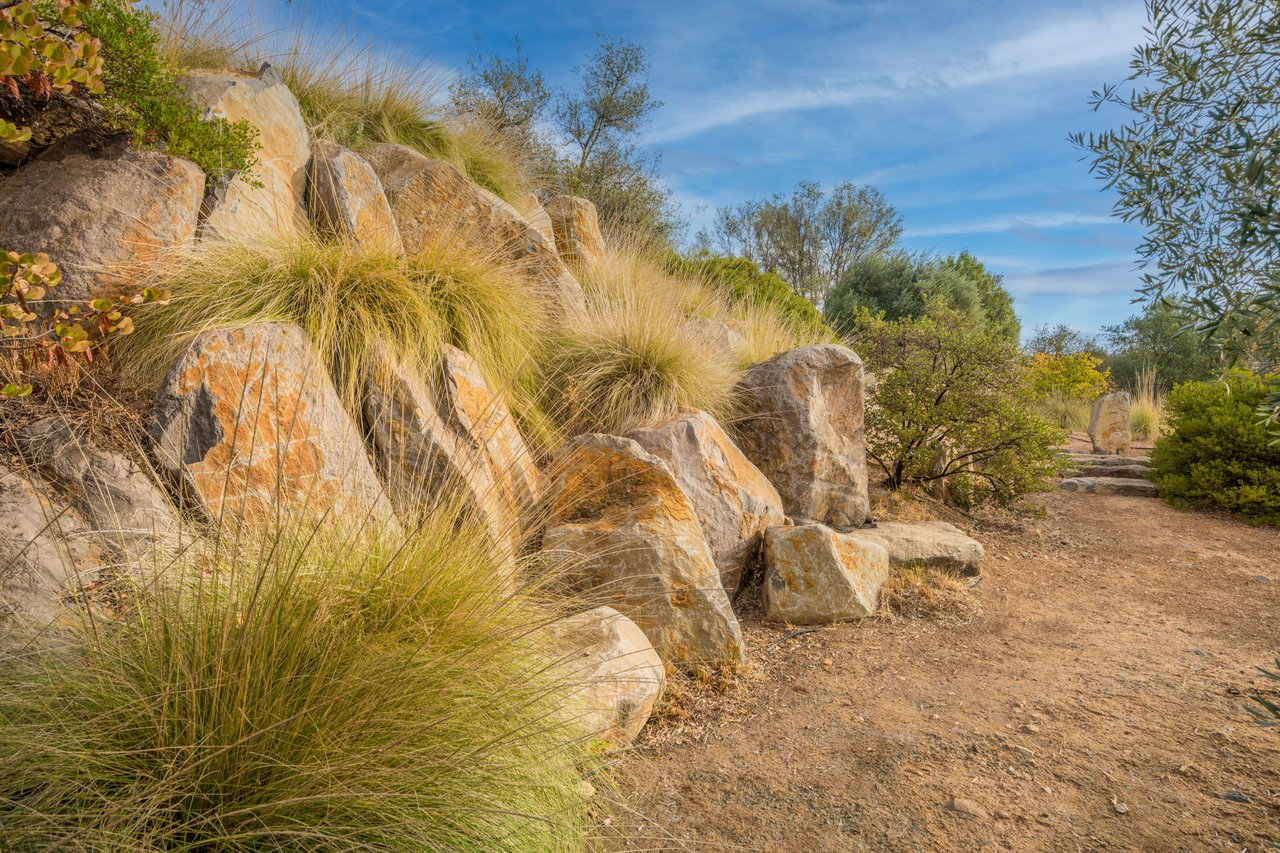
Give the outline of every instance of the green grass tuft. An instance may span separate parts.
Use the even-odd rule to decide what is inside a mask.
[[[1082,431],[1088,428],[1091,412],[1091,403],[1059,391],[1052,391],[1036,400],[1036,410],[1049,422],[1059,427],[1073,431]]]

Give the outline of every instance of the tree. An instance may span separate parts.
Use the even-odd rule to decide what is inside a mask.
[[[1183,294],[1202,334],[1218,336],[1230,350],[1239,351],[1259,372],[1272,376],[1280,366],[1280,286],[1275,271],[1280,268],[1280,83],[1280,10],[1273,0],[1148,0],[1148,41],[1136,48],[1129,77],[1094,94],[1095,109],[1110,104],[1130,113],[1129,121],[1119,128],[1096,135],[1075,134],[1072,141],[1093,154],[1091,169],[1119,194],[1116,215],[1147,227],[1139,252],[1144,268],[1142,291],[1151,301]],[[1280,390],[1274,382],[1264,406],[1273,424],[1280,423]]]
[[[1063,434],[1035,413],[1033,394],[1025,378],[1016,345],[990,330],[975,326],[964,313],[937,309],[922,317],[891,321],[864,313],[851,331],[852,344],[878,379],[869,395],[866,418],[868,458],[884,471],[889,489],[897,489],[906,484],[946,480],[953,495],[970,505],[993,499],[1004,504],[1023,494],[1043,488],[1043,479],[1057,469],[1055,446]]]
[[[514,56],[509,58],[496,54],[474,53],[468,59],[469,75],[457,78],[449,87],[453,108],[459,115],[475,117],[496,132],[512,140],[527,151],[535,151],[539,144],[536,137],[535,123],[543,114],[552,96],[539,69],[529,67],[529,57],[524,53],[521,40],[516,36]]]
[[[1222,370],[1221,352],[1213,341],[1184,331],[1190,320],[1185,309],[1176,304],[1161,300],[1148,306],[1143,313],[1131,316],[1121,324],[1102,327],[1112,350],[1107,362],[1117,383],[1132,387],[1138,376],[1144,369],[1154,369],[1157,379],[1165,390],[1177,384],[1209,379]]]
[[[1101,359],[1106,355],[1096,340],[1064,324],[1049,325],[1043,324],[1036,327],[1027,345],[1027,351],[1033,355],[1039,354],[1055,356],[1063,356],[1081,353],[1089,353]]]
[[[789,197],[779,192],[764,202],[755,201],[718,209],[714,225],[714,238],[723,254],[745,256],[763,268],[784,277],[802,295],[821,307],[836,282],[860,259],[884,253],[895,244],[902,231],[900,216],[875,187],[860,187],[848,182],[837,185],[828,197],[815,182],[800,182]]]
[[[932,309],[939,307],[958,312],[1007,341],[1016,343],[1020,327],[1012,306],[1012,298],[1003,287],[999,277],[991,274],[977,259],[967,253],[944,259],[896,252],[863,257],[850,264],[826,300],[825,313],[830,323],[838,329],[847,329],[855,324],[862,311],[881,314],[889,321],[923,317]]]

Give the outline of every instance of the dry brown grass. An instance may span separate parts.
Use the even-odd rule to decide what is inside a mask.
[[[897,617],[916,618],[942,622],[963,623],[970,621],[980,612],[979,603],[963,579],[936,569],[918,566],[910,566],[896,570],[880,591],[881,612],[891,619]]]

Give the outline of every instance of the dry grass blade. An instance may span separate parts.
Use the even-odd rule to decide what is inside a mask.
[[[980,608],[976,598],[963,580],[943,571],[926,567],[911,566],[897,569],[880,591],[880,604],[882,611],[894,616],[926,619],[944,622],[969,622],[979,613]]]

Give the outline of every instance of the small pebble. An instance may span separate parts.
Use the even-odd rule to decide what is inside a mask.
[[[1250,804],[1252,801],[1247,795],[1239,791],[1231,791],[1215,795],[1220,799],[1241,804]]]

